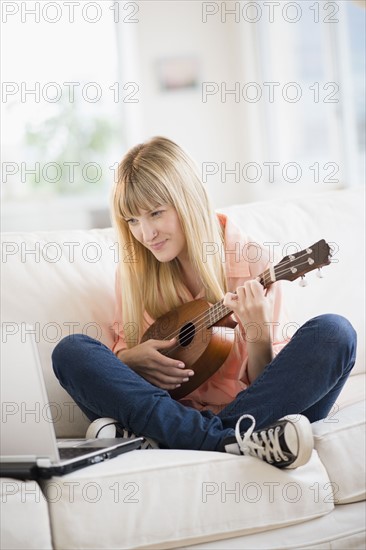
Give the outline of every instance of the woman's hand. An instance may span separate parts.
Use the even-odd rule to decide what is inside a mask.
[[[251,339],[260,340],[268,340],[269,331],[269,327],[273,317],[273,303],[270,291],[266,291],[261,284],[258,279],[253,279],[245,282],[243,286],[238,287],[235,294],[230,292],[225,295],[224,300],[224,305],[232,309],[236,317],[240,322],[243,327],[248,329],[252,335]]]
[[[159,350],[168,350],[176,345],[177,339],[168,340],[170,341],[150,339],[132,348],[120,351],[117,356],[120,360],[128,365],[133,370],[149,382],[160,388],[167,390],[171,390],[188,381],[190,377],[194,375],[194,371],[183,368],[186,366],[180,361],[163,355]]]
[[[231,293],[227,293],[224,298],[224,305],[232,309],[244,332],[243,336],[246,341],[248,357],[248,377],[251,383],[262,373],[264,369],[273,359],[273,351],[271,337],[271,326],[273,318],[273,307],[272,292],[264,290],[258,279],[246,281],[243,286],[238,287],[235,294]]]

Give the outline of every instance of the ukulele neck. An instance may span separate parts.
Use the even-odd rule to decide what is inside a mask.
[[[228,315],[234,311],[223,304],[223,300],[221,300],[209,308],[208,313],[207,324],[207,328],[209,328],[217,323]],[[273,268],[269,268],[259,275],[260,282],[265,289],[276,280],[275,275]]]
[[[285,256],[277,265],[273,266],[272,265],[257,277],[262,285],[265,289],[277,281],[284,280],[292,281],[300,277],[304,277],[306,273],[330,264],[331,260],[331,249],[328,243],[323,239],[309,247],[296,253]],[[208,328],[216,324],[233,311],[223,304],[223,299],[209,308],[207,318],[206,325]]]

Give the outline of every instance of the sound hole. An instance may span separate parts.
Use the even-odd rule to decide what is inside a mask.
[[[192,341],[195,335],[195,327],[193,323],[187,323],[181,327],[179,334],[179,341],[181,346],[184,347],[188,346]]]

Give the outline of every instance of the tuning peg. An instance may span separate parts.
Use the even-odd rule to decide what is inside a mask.
[[[303,287],[307,286],[307,281],[306,281],[304,276],[302,276],[299,282],[299,285]]]
[[[324,277],[322,272],[321,268],[318,268],[317,273],[317,277],[322,278]]]

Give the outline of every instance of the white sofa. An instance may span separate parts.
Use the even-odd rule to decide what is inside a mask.
[[[322,238],[334,244],[333,264],[323,269],[324,279],[318,279],[314,273],[307,274],[308,286],[300,288],[297,282],[284,284],[294,326],[317,314],[331,312],[346,315],[358,332],[358,359],[353,372],[329,417],[313,425],[315,447],[310,463],[293,471],[279,470],[254,458],[210,452],[170,450],[136,450],[114,459],[44,483],[41,488],[33,481],[1,480],[1,548],[109,549],[124,548],[208,548],[212,549],[365,548],[365,440],[364,285],[364,199],[363,188],[319,193],[304,197],[233,206],[222,210],[259,242],[272,243],[278,259],[292,250],[287,244],[292,242],[303,248]],[[82,332],[111,345],[113,337],[114,291],[116,241],[112,228],[95,230],[3,234],[2,282],[3,286],[2,320],[8,331],[25,330],[25,324],[35,324],[44,375],[53,412],[56,434],[61,437],[83,436],[89,423],[59,385],[52,371],[51,353],[58,340],[71,332]]]

